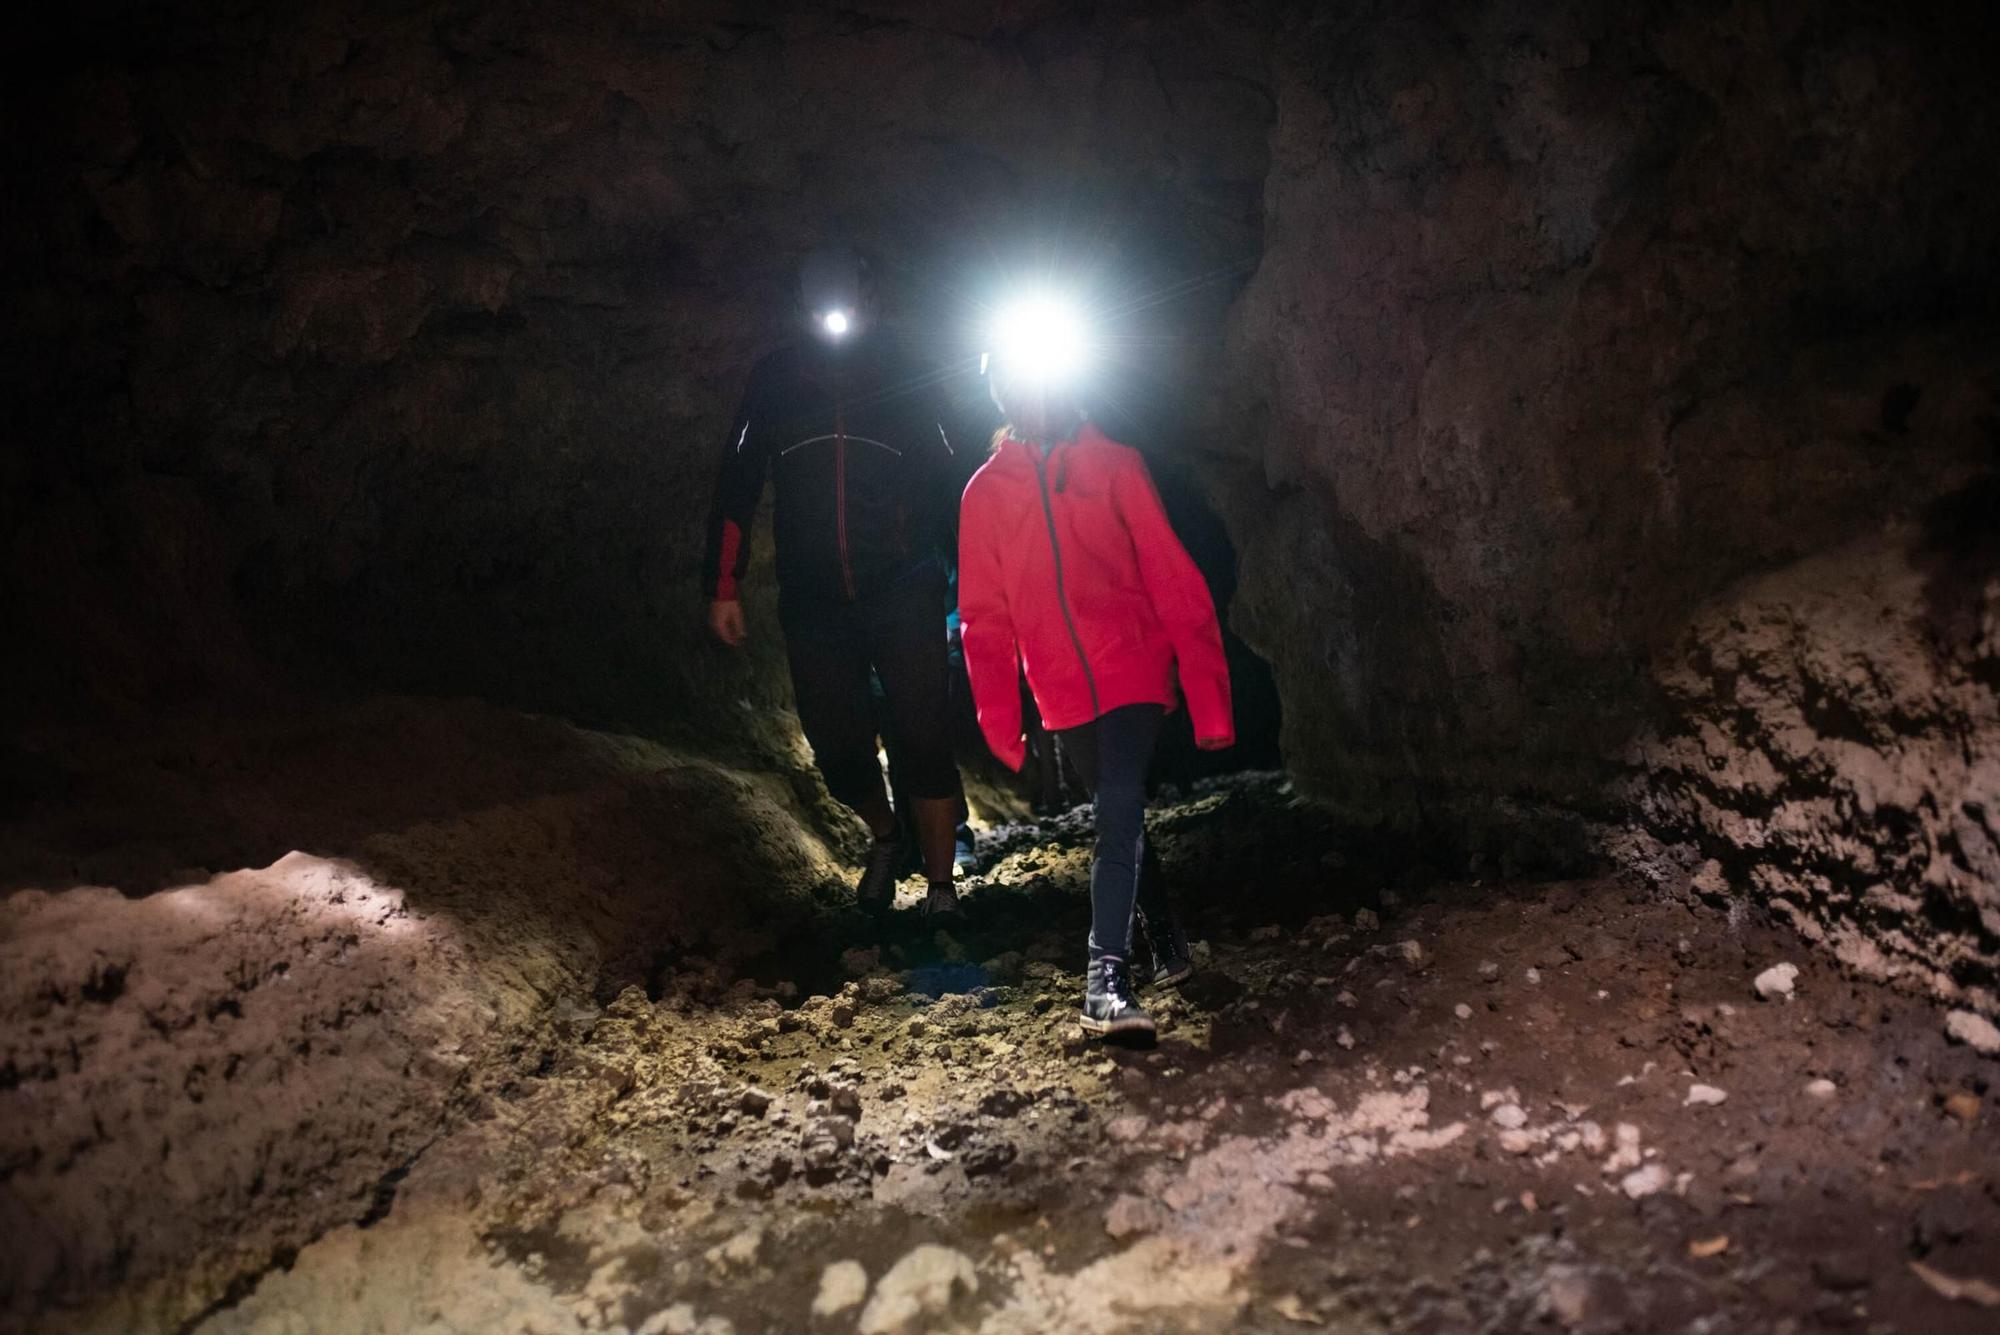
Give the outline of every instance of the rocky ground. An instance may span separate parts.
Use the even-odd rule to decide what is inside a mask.
[[[881,928],[834,904],[820,936],[737,969],[690,954],[598,1005],[563,999],[523,1060],[488,1073],[449,1130],[383,1184],[378,1208],[251,1275],[186,1328],[203,1332],[432,1331],[1085,1331],[1327,1328],[1361,1330],[1985,1331],[2000,1317],[2000,1195],[1991,1058],[1947,1037],[1944,1015],[1847,976],[1792,935],[1700,901],[1672,902],[1610,882],[1499,886],[1389,881],[1274,779],[1238,779],[1160,805],[1153,831],[1187,900],[1203,969],[1179,994],[1155,998],[1163,1029],[1156,1047],[1121,1049],[1084,1040],[1075,1023],[1087,858],[1083,815],[995,832],[961,924],[933,932],[905,912]]]

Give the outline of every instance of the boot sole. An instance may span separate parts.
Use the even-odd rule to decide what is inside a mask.
[[[1165,988],[1176,987],[1194,974],[1196,968],[1190,963],[1175,971],[1157,976],[1151,981],[1154,987]]]
[[[1109,1021],[1099,1020],[1084,1013],[1080,1015],[1080,1026],[1087,1032],[1108,1036],[1120,1034],[1153,1034],[1157,1032],[1155,1023],[1149,1018],[1129,1018]]]

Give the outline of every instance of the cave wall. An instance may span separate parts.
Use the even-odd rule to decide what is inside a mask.
[[[132,715],[305,679],[485,698],[730,750],[784,748],[768,716],[787,699],[767,564],[753,574],[757,637],[747,668],[703,642],[695,571],[721,437],[752,359],[790,329],[792,266],[835,223],[883,257],[882,284],[907,332],[943,364],[964,359],[976,278],[1047,249],[1078,255],[1111,280],[1208,274],[1167,306],[1183,337],[1153,344],[1151,375],[1169,385],[1216,352],[1226,304],[1254,264],[1269,101],[1259,11],[1221,4],[499,5],[325,1],[292,6],[197,3],[82,5],[44,46],[22,50],[5,165],[29,206],[7,221],[7,389],[24,407],[0,480],[6,615],[35,649],[7,661],[9,714]]]
[[[2000,267],[1993,16],[1971,4],[1886,13],[1863,4],[1003,4],[484,6],[323,1],[292,6],[149,2],[73,6],[64,31],[18,48],[4,166],[24,206],[5,216],[5,382],[17,427],[0,459],[0,614],[26,650],[0,660],[9,741],[52,721],[149,714],[304,679],[481,697],[738,753],[793,753],[767,565],[752,578],[759,635],[747,667],[701,640],[695,570],[718,436],[750,361],[787,324],[791,260],[834,219],[879,251],[906,330],[955,366],[986,276],[1060,252],[1083,257],[1143,336],[1125,400],[1140,435],[1201,472],[1242,558],[1234,624],[1276,665],[1286,708],[1285,761],[1312,792],[1358,821],[1419,834],[1436,860],[1503,872],[1620,857],[1670,884],[1756,897],[1875,969],[1986,996],[1995,953],[1993,548]],[[0,752],[0,797],[31,772]]]
[[[1445,861],[1502,871],[1622,856],[1669,883],[1769,902],[1876,972],[1913,971],[1947,994],[1968,986],[1989,1006],[2000,930],[1992,817],[2000,727],[1994,656],[1995,550],[1965,535],[1993,527],[2000,276],[1994,20],[1985,8],[1665,3],[1617,6],[1490,4],[1361,5],[1294,15],[1279,39],[1264,260],[1234,317],[1229,414],[1249,424],[1240,451],[1211,470],[1243,555],[1236,627],[1275,664],[1285,700],[1287,762],[1313,790],[1357,819],[1425,833]]]

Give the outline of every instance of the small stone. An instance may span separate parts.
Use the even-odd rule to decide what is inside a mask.
[[[1287,1293],[1271,1301],[1271,1309],[1284,1319],[1299,1324],[1320,1325],[1324,1324],[1322,1318],[1306,1306],[1296,1293]]]
[[[1589,1317],[1592,1305],[1592,1287],[1587,1273],[1575,1267],[1559,1266],[1550,1268],[1547,1279],[1546,1301],[1549,1314],[1563,1327],[1572,1328],[1583,1324]]]
[[[1982,1104],[1980,1097],[1970,1091],[1960,1090],[1950,1095],[1944,1102],[1944,1109],[1947,1114],[1964,1123],[1970,1124],[1978,1119]]]
[[[674,1304],[656,1313],[637,1328],[635,1335],[692,1335],[698,1324],[695,1312],[691,1305],[683,1302]]]
[[[1165,1220],[1165,1213],[1160,1204],[1152,1199],[1131,1195],[1121,1195],[1106,1212],[1105,1224],[1106,1234],[1115,1239],[1121,1239],[1135,1234],[1156,1231]]]
[[[1796,966],[1789,963],[1778,963],[1758,974],[1753,981],[1753,988],[1757,996],[1767,1001],[1781,998],[1790,999],[1794,996],[1796,979],[1799,971]]]
[[[1354,922],[1355,928],[1360,931],[1374,931],[1379,929],[1380,923],[1379,916],[1372,909],[1363,908],[1356,911]]]
[[[1683,1106],[1712,1106],[1722,1104],[1728,1097],[1726,1091],[1713,1086],[1698,1083],[1690,1086]]]
[[[1818,1099],[1829,1099],[1835,1096],[1839,1088],[1832,1080],[1822,1077],[1810,1081],[1805,1087],[1804,1091],[1808,1096]]]
[[[852,1260],[841,1260],[828,1265],[823,1271],[818,1291],[811,1308],[812,1316],[820,1318],[831,1317],[859,1304],[865,1299],[869,1284],[867,1273],[859,1262]]]
[[[1525,1130],[1511,1129],[1502,1131],[1498,1138],[1498,1143],[1504,1152],[1516,1155],[1526,1154],[1537,1145],[1538,1139],[1534,1134]]]
[[[1145,1134],[1149,1124],[1146,1118],[1137,1114],[1125,1114],[1114,1119],[1106,1126],[1106,1133],[1113,1141],[1121,1143],[1132,1143]]]
[[[1526,982],[1532,985],[1540,984],[1541,980],[1541,974],[1538,968],[1530,967],[1525,972],[1524,977]]]
[[[1335,1040],[1336,1044],[1344,1050],[1351,1050],[1356,1046],[1356,1041],[1347,1027],[1341,1026],[1338,1031]]]
[[[895,1335],[899,1332],[933,1327],[938,1323],[925,1320],[946,1314],[959,1294],[972,1294],[978,1291],[978,1279],[972,1260],[959,1251],[936,1244],[921,1244],[903,1257],[880,1279],[858,1322],[859,1335]]]
[[[753,1225],[744,1229],[717,1246],[710,1248],[706,1254],[708,1260],[719,1269],[747,1266],[755,1262],[764,1240],[763,1228]]]
[[[1619,1123],[1615,1128],[1615,1148],[1604,1164],[1603,1171],[1606,1175],[1619,1174],[1638,1167],[1642,1161],[1641,1136],[1638,1128],[1631,1123]]]
[[[843,1086],[832,1091],[830,1105],[834,1111],[848,1118],[858,1119],[861,1112],[861,1102],[858,1090],[852,1086]]]
[[[1949,1013],[1945,1022],[1945,1032],[1951,1040],[1968,1045],[1983,1055],[2000,1055],[2000,1030],[1990,1020],[1969,1010],[1957,1010]]]
[[[1476,967],[1479,977],[1489,982],[1497,981],[1501,973],[1501,966],[1497,963],[1490,961],[1483,961]]]
[[[773,1100],[773,1095],[755,1086],[744,1089],[740,1097],[738,1105],[741,1111],[751,1115],[761,1117],[769,1107]]]
[[[1458,1003],[1453,1007],[1453,1012],[1456,1018],[1462,1021],[1471,1019],[1473,1013],[1471,1007],[1465,1003]]]
[[[1493,1122],[1504,1129],[1518,1129],[1525,1126],[1528,1119],[1524,1110],[1515,1103],[1503,1103],[1494,1107],[1490,1115]]]
[[[1424,959],[1424,951],[1421,943],[1415,940],[1406,940],[1399,943],[1397,948],[1400,957],[1407,966],[1414,969],[1422,966]]]
[[[1655,1194],[1665,1189],[1670,1183],[1670,1174],[1664,1166],[1655,1163],[1646,1165],[1627,1174],[1620,1180],[1620,1189],[1630,1198],[1636,1200]]]

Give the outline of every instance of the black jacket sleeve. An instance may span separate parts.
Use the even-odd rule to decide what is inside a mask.
[[[768,466],[768,452],[758,410],[758,375],[755,371],[727,435],[710,519],[703,568],[703,589],[708,599],[728,601],[738,597],[738,586],[749,565],[749,532],[763,493]]]
[[[928,398],[926,412],[935,422],[933,437],[938,447],[926,462],[923,498],[927,513],[935,518],[935,533],[950,567],[956,567],[959,510],[964,488],[988,455],[989,434],[981,430],[985,417],[968,395],[977,390],[979,401],[985,401],[981,382],[953,373],[938,379]]]

